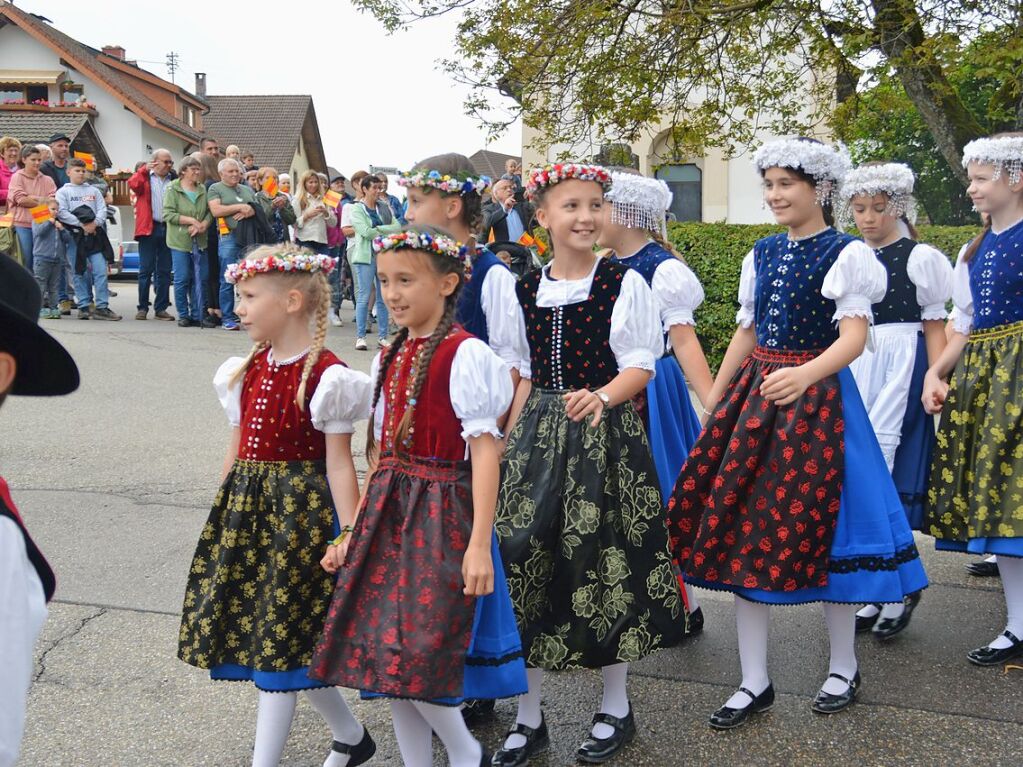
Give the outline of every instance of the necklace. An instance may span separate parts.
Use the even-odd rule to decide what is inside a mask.
[[[393,447],[398,424],[408,408],[412,409],[410,417],[408,433],[402,440],[402,447],[407,451],[412,444],[414,431],[414,417],[416,400],[413,396],[413,388],[418,372],[423,350],[426,345],[420,339],[404,341],[392,363],[388,384],[386,400],[388,407],[388,417],[385,429],[385,444]],[[404,404],[399,410],[398,404],[399,385],[402,369],[410,351],[413,346],[408,375],[405,377]]]

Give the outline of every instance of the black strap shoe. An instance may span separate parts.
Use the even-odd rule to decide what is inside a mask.
[[[492,755],[484,748],[483,748],[479,767],[489,767],[491,764]]]
[[[704,615],[702,611],[702,607],[698,607],[688,615],[687,628],[684,638],[689,638],[702,633],[704,626]]]
[[[375,755],[376,746],[368,731],[364,727],[364,734],[361,740],[357,744],[353,745],[342,743],[338,741],[333,741],[332,750],[337,753],[349,755],[348,767],[356,767],[366,762]]]
[[[919,603],[921,598],[921,592],[918,591],[904,598],[904,612],[896,618],[881,618],[874,624],[872,631],[874,636],[880,640],[890,639],[902,631],[909,625],[912,613],[915,608]]]
[[[508,732],[506,737],[515,734],[523,735],[526,741],[524,745],[516,748],[508,748],[502,747],[495,752],[490,763],[496,767],[522,767],[527,764],[530,758],[545,750],[549,747],[549,735],[545,719],[542,714],[540,726],[533,728],[517,722]]]
[[[1018,639],[1012,632],[1005,630],[1002,635],[1009,639],[1011,643],[1009,647],[997,649],[987,646],[971,650],[967,655],[967,659],[972,663],[979,666],[995,666],[1006,662],[1023,654],[1023,640]]]
[[[978,577],[995,577],[999,576],[999,570],[997,562],[982,561],[976,562],[966,565],[966,570],[971,576]]]
[[[857,615],[855,619],[855,629],[856,633],[860,633],[871,630],[879,618],[880,613],[876,613],[875,615],[868,617]],[[880,611],[882,607],[879,603],[871,605]]]
[[[775,701],[775,694],[772,683],[769,683],[766,689],[757,696],[745,687],[739,687],[738,691],[743,693],[750,698],[750,704],[742,708],[733,708],[726,706],[721,707],[711,715],[709,722],[711,727],[717,729],[731,729],[741,726],[752,714],[761,713],[767,711],[772,707]]]
[[[495,709],[495,701],[491,699],[471,699],[465,701],[462,711],[463,718],[467,726],[472,727],[482,723],[494,717]]]
[[[822,689],[815,698],[812,707],[815,712],[822,714],[833,714],[845,709],[854,701],[861,684],[861,676],[858,669],[852,681],[838,673],[830,673],[828,678],[835,678],[845,683],[848,687],[843,693],[837,694],[828,693]]]
[[[579,747],[576,756],[579,761],[590,764],[601,764],[611,759],[635,737],[636,727],[632,708],[630,703],[628,714],[622,718],[601,712],[595,714],[591,720],[594,725],[599,723],[608,725],[614,729],[613,734],[606,738],[597,738],[591,732]]]

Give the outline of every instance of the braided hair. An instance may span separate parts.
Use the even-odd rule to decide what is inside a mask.
[[[439,276],[454,274],[459,275],[459,281],[454,291],[445,298],[444,312],[438,324],[420,352],[418,368],[404,412],[393,436],[393,445],[396,452],[403,450],[405,441],[409,435],[416,406],[412,402],[417,400],[425,382],[432,358],[440,344],[448,335],[455,323],[455,314],[459,295],[464,282],[464,263],[445,256],[426,251],[416,251],[424,257]],[[375,411],[390,367],[399,350],[408,340],[408,329],[403,326],[381,359],[373,393],[372,406],[367,437],[367,454],[376,447],[375,428]],[[438,228],[426,226],[408,226],[403,231],[415,231],[432,235],[450,237],[447,233]]]

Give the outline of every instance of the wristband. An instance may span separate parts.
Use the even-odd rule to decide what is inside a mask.
[[[340,545],[354,530],[353,525],[346,525],[341,527],[340,534],[331,541],[330,541],[329,545],[336,546]]]

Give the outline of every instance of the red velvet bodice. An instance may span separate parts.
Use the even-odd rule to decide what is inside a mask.
[[[300,410],[295,399],[306,357],[286,364],[268,361],[269,350],[260,353],[251,363],[244,376],[241,397],[241,435],[238,455],[240,459],[268,461],[322,460],[326,457],[325,436],[312,425],[309,405],[323,372],[332,365],[343,363],[331,352],[324,348],[310,373],[306,386],[304,407]]]

